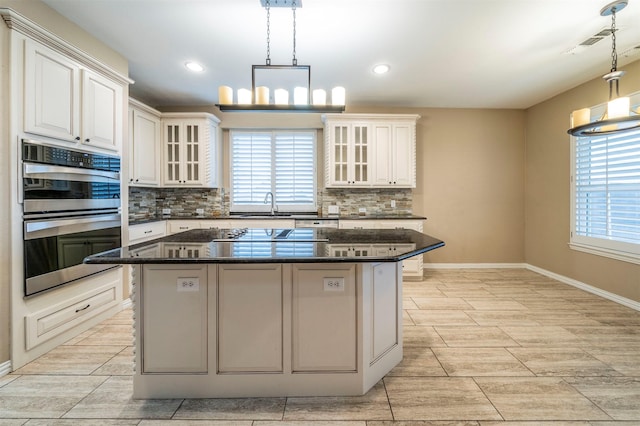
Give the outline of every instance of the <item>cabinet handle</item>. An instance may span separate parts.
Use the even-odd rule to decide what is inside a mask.
[[[148,234],[154,232],[151,230],[147,231],[144,231],[144,234]]]
[[[90,142],[90,140],[91,139],[87,138],[85,140],[86,143]]]
[[[179,227],[179,229],[188,229],[188,227],[186,226],[183,226]]]
[[[89,308],[90,306],[90,304],[87,304],[85,307],[78,309],[75,310],[76,313],[83,311]]]
[[[80,141],[81,139],[78,135],[75,139],[76,141]]]

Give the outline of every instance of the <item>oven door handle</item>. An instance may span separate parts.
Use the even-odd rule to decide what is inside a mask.
[[[49,236],[62,235],[73,233],[121,226],[121,214],[104,215],[75,217],[69,217],[64,219],[50,220],[52,219],[32,221],[24,221],[24,227],[25,239],[27,240]]]
[[[26,178],[40,179],[63,180],[90,181],[94,181],[98,178],[105,178],[120,181],[120,173],[102,170],[88,169],[60,166],[37,164],[24,162],[23,165],[23,177]]]

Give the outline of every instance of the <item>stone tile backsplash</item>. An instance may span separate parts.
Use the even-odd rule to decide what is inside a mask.
[[[171,217],[190,217],[198,215],[197,209],[203,209],[202,216],[209,217],[228,216],[230,203],[228,192],[223,189],[175,188],[153,188],[129,187],[129,221],[151,219],[162,215],[163,209],[171,209]],[[348,188],[346,189],[321,189],[318,193],[318,202],[323,216],[329,215],[329,205],[338,206],[340,216],[365,214],[369,215],[401,215],[412,214],[412,189],[364,189]],[[367,213],[360,213],[360,208],[364,208]],[[395,207],[390,206],[395,200]]]

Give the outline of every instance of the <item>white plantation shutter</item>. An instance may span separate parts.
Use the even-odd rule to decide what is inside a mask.
[[[264,204],[265,195],[270,191],[274,194],[276,204],[281,211],[315,211],[316,176],[315,165],[315,131],[232,131],[231,136],[231,149],[232,211],[268,211],[271,204]]]
[[[573,181],[573,222],[572,243],[599,248],[613,252],[619,251],[623,255],[640,258],[640,131],[636,130],[607,136],[581,137],[575,139]]]

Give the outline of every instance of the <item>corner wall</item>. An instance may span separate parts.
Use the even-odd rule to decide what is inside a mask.
[[[526,146],[525,259],[527,263],[635,301],[640,301],[640,265],[633,264],[569,249],[570,215],[570,137],[567,133],[570,114],[573,110],[599,104],[607,100],[608,88],[600,77],[530,108],[526,111]],[[636,61],[623,69],[628,72],[620,82],[622,94],[640,91],[640,61]]]

